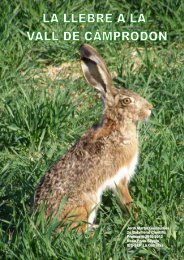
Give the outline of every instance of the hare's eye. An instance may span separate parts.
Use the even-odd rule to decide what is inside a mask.
[[[124,105],[127,105],[131,103],[132,102],[130,98],[127,97],[122,100]]]

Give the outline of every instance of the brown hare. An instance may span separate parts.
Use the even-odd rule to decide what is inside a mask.
[[[123,204],[129,208],[130,204],[133,201],[128,189],[128,184],[133,176],[138,161],[139,149],[136,127],[138,121],[147,119],[151,113],[152,105],[142,97],[131,91],[123,88],[118,89],[113,86],[112,79],[104,61],[97,51],[88,44],[84,44],[80,48],[81,65],[86,80],[96,89],[100,92],[104,103],[104,107],[102,119],[100,124],[89,129],[74,146],[53,165],[50,169],[42,178],[36,190],[34,203],[36,212],[38,211],[42,203],[44,204],[46,217],[52,217],[57,214],[58,219],[67,223],[71,220],[71,228],[76,227],[81,222],[79,229],[83,231],[91,227],[94,221],[98,207],[100,204],[102,195],[105,190],[110,189],[117,194]],[[58,211],[64,198],[66,198],[66,202],[60,212]]]

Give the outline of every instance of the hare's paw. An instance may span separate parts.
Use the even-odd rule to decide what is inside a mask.
[[[133,215],[136,221],[137,219],[138,221],[138,209],[136,205],[133,201],[127,203],[125,204],[127,211],[128,209],[129,214]]]

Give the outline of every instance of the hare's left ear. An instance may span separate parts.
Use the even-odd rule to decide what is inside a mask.
[[[96,50],[89,45],[85,44],[80,47],[81,66],[82,66],[83,73],[87,81],[92,85],[98,90],[99,90],[103,98],[105,98],[106,94],[106,92],[110,92],[111,91],[112,83],[112,79],[108,70],[105,63],[102,58],[97,52]]]

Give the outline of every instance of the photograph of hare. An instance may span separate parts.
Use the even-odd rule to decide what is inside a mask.
[[[1,0],[2,9],[0,23],[2,34],[0,41],[1,84],[0,107],[1,120],[0,137],[0,258],[7,259],[181,259],[184,252],[182,232],[184,211],[183,198],[183,153],[184,119],[183,115],[184,47],[182,39],[183,17],[183,5],[180,1],[163,3],[146,3],[141,1],[136,4],[129,1],[60,1],[7,1]],[[120,13],[143,13],[146,21],[141,24],[141,31],[168,31],[168,41],[86,41],[82,38],[78,41],[31,41],[26,36],[26,31],[55,31],[59,36],[64,31],[112,31],[111,25],[116,31],[120,29],[117,24],[99,23],[68,24],[42,23],[42,15],[56,13],[61,17],[65,13],[101,13],[102,8],[104,13],[112,13],[114,17]],[[127,230],[133,227],[167,227],[167,231],[160,240],[161,247],[156,246],[142,247],[127,247]]]
[[[40,183],[37,188],[34,202],[36,210],[39,210],[39,206],[44,203],[47,217],[57,214],[59,219],[72,222],[71,227],[80,226],[77,228],[86,231],[88,227],[93,227],[97,209],[100,205],[102,196],[105,190],[110,189],[117,193],[120,202],[125,205],[129,210],[132,205],[133,201],[128,189],[128,183],[134,174],[138,159],[138,141],[136,125],[138,121],[145,120],[149,117],[151,113],[152,105],[147,101],[134,92],[127,89],[119,88],[114,88],[111,76],[102,58],[94,48],[87,44],[83,44],[80,48],[80,55],[83,72],[86,79],[94,88],[98,90],[104,103],[104,107],[102,119],[99,125],[96,125],[88,130],[82,137],[69,151],[66,155],[62,156],[42,178]],[[65,196],[67,200],[60,213],[58,212],[61,202]]]

